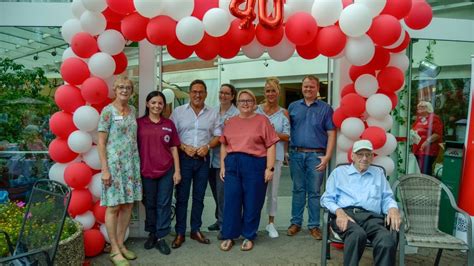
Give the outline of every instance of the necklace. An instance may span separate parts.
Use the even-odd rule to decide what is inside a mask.
[[[124,107],[125,106],[119,106],[121,105],[117,106],[115,103],[114,106],[117,110],[121,116],[123,116],[127,114],[128,112],[128,106]]]

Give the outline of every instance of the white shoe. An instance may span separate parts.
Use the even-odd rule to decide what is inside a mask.
[[[271,223],[266,226],[266,230],[271,238],[275,238],[279,237],[279,233],[278,232],[275,228],[273,223]]]

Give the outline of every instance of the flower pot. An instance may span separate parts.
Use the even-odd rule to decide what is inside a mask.
[[[69,265],[73,266],[78,265],[82,265],[85,257],[84,249],[84,245],[82,225],[79,222],[75,222],[77,230],[78,231],[66,239],[60,241],[57,252],[55,258],[54,265],[60,266],[65,265]]]

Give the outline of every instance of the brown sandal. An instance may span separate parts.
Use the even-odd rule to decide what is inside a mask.
[[[249,251],[253,249],[253,241],[248,239],[245,239],[242,244],[241,249],[241,251]]]
[[[226,239],[228,240],[225,240],[221,243],[220,248],[223,251],[229,251],[233,246],[235,242],[231,239]]]

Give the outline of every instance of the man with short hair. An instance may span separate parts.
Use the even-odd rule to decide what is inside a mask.
[[[343,165],[336,168],[331,174],[326,185],[326,190],[321,199],[322,206],[328,208],[332,216],[331,227],[344,241],[344,265],[358,265],[364,251],[367,239],[371,241],[373,248],[374,265],[395,265],[398,240],[398,233],[401,221],[397,203],[393,198],[393,193],[382,168],[371,165],[374,156],[372,143],[367,140],[359,140],[354,143],[351,156],[353,163],[349,165]],[[386,220],[383,214],[387,214]],[[386,226],[390,226],[390,231]]]
[[[185,242],[185,238],[187,215],[187,209],[191,186],[191,181],[193,185],[193,190],[191,216],[191,238],[203,244],[210,244],[210,240],[199,231],[202,224],[202,214],[204,206],[204,199],[209,172],[209,150],[219,144],[218,138],[221,134],[221,130],[218,117],[218,113],[213,109],[204,104],[207,94],[206,84],[201,80],[195,80],[191,82],[189,91],[190,99],[190,103],[177,107],[172,114],[170,118],[175,123],[181,143],[180,148],[180,163],[182,180],[176,187],[176,221],[175,230],[177,235],[172,243],[172,248],[178,248]]]
[[[319,79],[312,75],[308,75],[303,79],[302,86],[303,99],[291,103],[288,109],[290,118],[290,147],[289,151],[290,167],[290,172],[293,183],[292,198],[291,224],[287,231],[287,235],[292,236],[298,233],[301,229],[303,218],[304,209],[307,201],[308,211],[308,226],[311,236],[318,240],[322,239],[320,224],[320,189],[324,178],[325,170],[330,159],[335,146],[336,138],[336,134],[335,127],[332,121],[333,110],[330,105],[318,99],[319,87]]]

